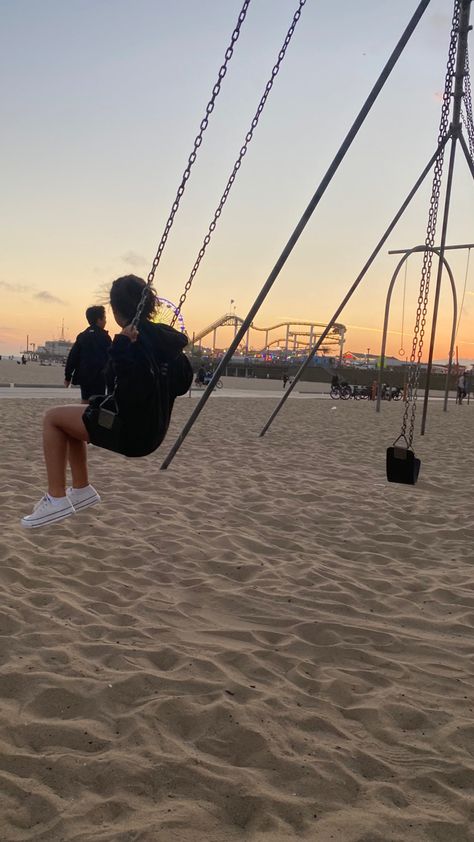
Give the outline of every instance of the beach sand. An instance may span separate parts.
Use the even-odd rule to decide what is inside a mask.
[[[280,842],[301,838],[321,842],[465,842],[474,839],[474,558],[472,501],[474,406],[430,407],[428,435],[416,442],[423,469],[417,488],[387,484],[384,477],[385,448],[396,436],[403,407],[388,403],[377,418],[372,404],[309,399],[290,401],[264,440],[256,437],[273,404],[272,399],[219,399],[210,402],[168,472],[159,472],[160,454],[132,461],[90,448],[91,478],[104,503],[53,527],[26,532],[18,522],[45,489],[39,430],[46,401],[4,400],[0,405],[2,427],[0,577],[0,842]],[[170,446],[194,402],[179,400],[166,445]]]
[[[26,365],[23,365],[14,360],[4,359],[0,359],[0,385],[14,383],[20,385],[49,385],[62,386],[64,382],[64,365],[57,364],[47,365],[42,365],[38,362],[28,361]]]

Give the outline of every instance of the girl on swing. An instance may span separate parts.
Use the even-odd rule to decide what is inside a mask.
[[[131,456],[147,455],[157,448],[166,434],[175,397],[187,391],[192,380],[192,369],[182,350],[188,341],[186,336],[165,324],[155,324],[151,321],[155,313],[157,300],[153,290],[140,278],[130,275],[114,280],[110,292],[110,302],[114,317],[122,331],[115,336],[109,352],[107,382],[112,395],[92,397],[87,408],[82,405],[64,405],[47,410],[43,423],[43,444],[48,484],[48,491],[35,506],[32,514],[21,519],[24,528],[38,528],[61,520],[100,502],[100,495],[89,482],[87,463],[87,442]],[[144,303],[137,329],[132,324],[143,296]],[[66,469],[69,462],[73,486],[66,488]]]

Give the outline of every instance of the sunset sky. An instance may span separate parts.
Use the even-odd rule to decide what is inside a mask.
[[[103,298],[103,290],[117,276],[131,272],[146,277],[242,2],[233,0],[0,0],[2,203],[0,266],[0,354],[18,353],[28,337],[37,344],[59,336],[62,320],[71,339],[84,327],[84,308]],[[289,50],[183,313],[190,335],[225,312],[234,298],[238,315],[245,316],[417,5],[418,0],[342,0],[338,3],[307,0]],[[436,147],[453,0],[433,0],[383,92],[255,322],[262,327],[287,318],[325,321],[330,317]],[[157,292],[176,302],[186,281],[298,3],[294,0],[253,0],[156,278]],[[378,353],[386,288],[398,258],[386,255],[389,248],[411,247],[424,241],[431,176],[340,320],[348,326],[347,349]],[[461,152],[457,164],[448,242],[474,242],[474,185]],[[457,342],[460,358],[474,359],[474,252]],[[404,347],[412,330],[420,260],[409,263]],[[437,359],[447,356],[452,309],[447,291],[442,295]],[[388,352],[397,354],[401,341],[402,277],[395,295]],[[461,298],[465,276],[467,252],[453,252],[450,259]]]

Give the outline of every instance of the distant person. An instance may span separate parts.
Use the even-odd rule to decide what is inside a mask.
[[[21,358],[21,363],[22,365],[26,365],[27,364],[27,360],[25,355],[23,354]]]
[[[331,386],[333,389],[337,389],[339,386],[339,378],[337,373],[335,373],[332,377],[331,382]]]
[[[111,340],[105,328],[106,320],[105,308],[101,306],[92,306],[87,309],[85,314],[89,325],[83,332],[78,335],[74,344],[69,353],[66,363],[64,384],[66,388],[72,383],[81,387],[81,397],[83,403],[88,403],[91,396],[105,394],[106,390],[105,370],[108,359],[108,352],[111,345]]]
[[[283,385],[283,389],[285,389],[288,381],[288,376],[285,372],[282,377]]]
[[[471,389],[471,383],[472,371],[469,371],[465,370],[464,375],[464,389],[465,393],[464,397],[469,397],[469,396]]]
[[[199,384],[204,385],[206,376],[206,370],[204,366],[205,365],[201,365],[198,370],[196,377],[196,382]]]
[[[457,401],[461,406],[463,401],[467,394],[467,381],[466,374],[462,373],[459,377],[457,383]]]

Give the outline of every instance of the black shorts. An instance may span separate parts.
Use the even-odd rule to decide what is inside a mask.
[[[97,379],[97,380],[81,384],[80,386],[81,392],[81,400],[88,400],[91,396],[96,395],[105,395],[106,391],[106,387],[105,380],[101,379]]]

